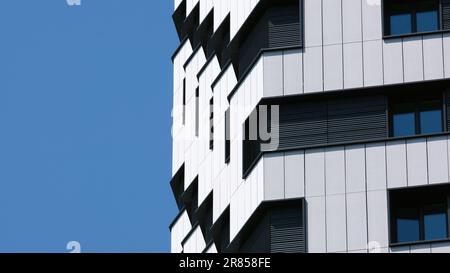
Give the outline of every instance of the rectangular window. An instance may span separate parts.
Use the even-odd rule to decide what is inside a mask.
[[[450,186],[431,186],[409,189],[392,190],[389,194],[390,204],[390,213],[391,217],[390,221],[391,229],[391,243],[412,243],[422,241],[449,239],[448,222],[449,205],[448,203],[450,191]]]
[[[385,0],[383,3],[384,7],[385,35],[402,35],[414,33],[437,31],[441,29],[440,16],[440,0]]]
[[[209,149],[212,150],[213,150],[214,146],[214,113],[213,108],[214,104],[214,100],[212,97],[210,100],[210,117],[209,115],[210,124],[209,129],[210,127],[209,136]]]
[[[186,80],[184,77],[183,82],[183,84],[182,89],[183,87],[182,93],[183,91],[182,98],[182,124],[185,125],[186,117]]]
[[[225,162],[227,165],[230,161],[230,108],[228,108],[225,113]]]
[[[195,99],[195,136],[198,137],[199,135],[199,87],[196,88]]]
[[[438,133],[443,132],[444,128],[443,123],[443,105],[441,96],[441,93],[437,93],[433,95],[421,96],[414,97],[414,94],[410,98],[404,99],[405,95],[398,99],[393,98],[391,101],[390,110],[390,117],[391,131],[390,136],[395,137],[410,136],[414,135]]]

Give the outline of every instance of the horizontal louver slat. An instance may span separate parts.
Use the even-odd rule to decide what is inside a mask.
[[[305,236],[302,219],[301,215],[298,210],[274,210],[271,215],[270,236],[270,249],[271,253],[301,253],[305,252],[306,245],[305,240]]]
[[[442,28],[445,30],[449,30],[450,28],[450,0],[441,0],[442,14]]]

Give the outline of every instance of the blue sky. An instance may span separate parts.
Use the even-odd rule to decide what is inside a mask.
[[[172,70],[170,57],[178,43],[171,19],[173,0],[82,0],[82,6],[69,7],[65,0],[1,0],[0,5],[0,252],[65,252],[68,241],[79,241],[83,252],[167,252],[170,248],[170,236],[168,226],[176,211],[169,185],[171,174],[171,117]]]

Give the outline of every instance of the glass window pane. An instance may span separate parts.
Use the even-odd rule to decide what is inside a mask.
[[[438,133],[443,131],[442,124],[442,114],[441,110],[426,110],[420,112],[420,122],[421,134],[423,134]]]
[[[411,18],[411,14],[407,13],[403,14],[399,14],[391,15],[390,18],[390,35],[396,35],[407,34],[412,32]]]
[[[393,136],[396,137],[404,136],[415,135],[415,116],[413,112],[408,112],[410,113],[398,113],[393,115]]]
[[[424,209],[424,230],[425,240],[429,240],[442,239],[447,238],[447,224],[446,207],[444,204],[426,206]]]
[[[435,11],[431,11],[417,12],[416,16],[417,22],[417,32],[433,31],[438,30],[438,14],[437,10],[433,10]]]
[[[412,208],[400,208],[397,212],[397,217],[396,221],[397,227],[397,243],[420,241],[419,222],[419,214],[418,209]]]

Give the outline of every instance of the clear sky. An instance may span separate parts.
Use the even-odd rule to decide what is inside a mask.
[[[166,252],[170,250],[170,237],[168,225],[177,213],[169,185],[171,174],[171,122],[172,66],[170,58],[178,43],[171,19],[173,0],[82,0],[82,6],[68,6],[65,0],[0,0],[0,252],[65,252],[68,241],[79,241],[83,252]]]

